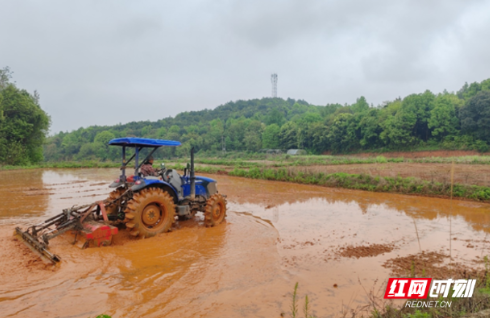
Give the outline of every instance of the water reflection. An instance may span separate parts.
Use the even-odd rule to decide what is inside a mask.
[[[232,178],[225,176],[219,176],[218,179],[223,193],[233,193],[234,200],[239,203],[252,203],[264,205],[269,207],[285,204],[299,203],[308,201],[312,198],[324,198],[325,207],[338,203],[355,204],[363,214],[375,211],[380,206],[409,216],[418,219],[434,220],[442,217],[457,216],[462,217],[478,231],[490,232],[490,204],[471,201],[463,201],[446,199],[371,192],[312,186],[290,183],[259,180],[253,180],[241,178]]]
[[[52,189],[46,187],[43,181],[43,171],[39,169],[34,170],[6,171],[0,171],[0,202],[2,202],[0,209],[0,220],[5,221],[14,217],[31,217],[43,214],[47,207],[49,194]]]

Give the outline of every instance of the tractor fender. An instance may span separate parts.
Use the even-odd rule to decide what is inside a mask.
[[[139,191],[145,188],[150,187],[155,187],[160,188],[165,191],[169,193],[173,198],[175,203],[179,202],[178,201],[178,196],[177,191],[171,184],[161,180],[145,179],[140,179],[141,184],[136,184],[131,187],[131,190],[134,192]]]
[[[109,187],[110,188],[117,188],[121,186],[123,186],[126,184],[123,182],[114,182],[110,184]]]
[[[196,197],[198,195],[208,198],[209,196],[207,195],[206,188],[202,183],[200,180],[196,180],[195,187],[195,193]],[[185,184],[182,186],[183,190],[184,197],[186,197],[190,195],[191,189],[190,184]]]

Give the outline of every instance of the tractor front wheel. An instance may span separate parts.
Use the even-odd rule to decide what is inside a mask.
[[[214,194],[207,200],[206,205],[204,212],[205,222],[206,227],[212,227],[222,222],[226,216],[226,201],[222,195],[218,194]]]
[[[158,188],[147,188],[133,194],[133,199],[129,202],[125,211],[125,221],[127,229],[130,231],[130,234],[136,237],[150,237],[160,233],[167,232],[175,221],[175,206],[172,197],[166,192]]]

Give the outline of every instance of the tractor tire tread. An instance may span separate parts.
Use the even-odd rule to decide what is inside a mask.
[[[204,222],[206,227],[212,227],[220,223],[224,220],[227,215],[227,210],[226,201],[222,195],[218,194],[214,194],[207,200],[205,209],[204,210]],[[213,218],[213,212],[216,207],[216,205],[220,205],[220,214],[217,219]]]
[[[133,194],[133,199],[129,202],[125,211],[125,221],[127,230],[130,231],[131,235],[142,238],[149,237],[165,232],[169,231],[175,222],[175,205],[173,199],[170,194],[159,188],[146,188]],[[158,205],[160,210],[165,212],[159,216],[163,218],[154,226],[149,227],[143,223],[142,214],[145,208],[150,205]]]

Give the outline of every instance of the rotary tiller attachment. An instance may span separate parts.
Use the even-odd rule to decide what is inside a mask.
[[[30,226],[24,231],[20,227],[16,227],[15,234],[36,254],[45,262],[54,264],[59,263],[61,259],[58,255],[51,253],[48,249],[49,241],[54,238],[68,231],[72,231],[75,236],[74,244],[82,248],[92,247],[107,246],[112,243],[112,236],[118,233],[117,228],[108,224],[109,220],[105,210],[105,206],[114,202],[110,202],[106,201],[100,201],[90,204],[64,209],[63,212],[40,223]]]

